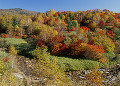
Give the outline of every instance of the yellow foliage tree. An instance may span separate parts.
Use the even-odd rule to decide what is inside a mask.
[[[9,48],[9,54],[13,55],[17,55],[17,51],[16,51],[14,46],[12,44]]]
[[[41,28],[41,32],[39,34],[42,39],[47,40],[48,38],[52,38],[56,36],[57,34],[58,36],[58,32],[52,28],[46,25],[42,25]]]
[[[56,10],[52,9],[50,11],[49,10],[47,14],[49,17],[53,17],[54,13],[55,15],[55,11]]]
[[[100,35],[102,36],[98,35],[100,36],[93,37],[94,43],[95,45],[99,45],[103,46],[105,51],[108,52],[114,51],[115,45],[113,41],[111,41],[113,40],[109,38],[105,35]]]
[[[87,35],[83,29],[79,28],[77,32],[78,38],[80,41],[81,39],[83,43],[87,43],[88,41]]]
[[[57,64],[57,63],[56,59],[50,60],[50,55],[47,51],[47,47],[46,46],[44,47],[40,48],[42,47],[37,47],[34,51],[34,57],[35,55],[37,59],[36,60],[34,71],[35,74],[38,78],[39,76],[47,79],[45,83],[46,85],[50,85],[53,84],[51,85],[55,84],[53,85],[64,86],[72,86],[72,84],[68,78],[64,76],[66,75],[65,74],[63,70],[61,70]]]

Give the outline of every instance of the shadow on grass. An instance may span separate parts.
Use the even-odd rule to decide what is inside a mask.
[[[18,54],[24,56],[28,58],[33,59],[32,51],[36,48],[34,45],[29,44],[25,43],[22,43],[18,45],[15,45],[16,49],[18,52]]]

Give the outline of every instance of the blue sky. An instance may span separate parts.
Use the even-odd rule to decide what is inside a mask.
[[[102,9],[107,9],[114,12],[119,12],[120,14],[120,0],[0,0],[0,9],[5,9],[16,8],[20,8],[33,11],[41,12],[45,12],[51,10],[49,9],[54,9],[56,11],[62,10],[65,11],[75,11],[82,10],[80,11],[86,10],[84,11],[94,9],[99,9],[104,10]]]

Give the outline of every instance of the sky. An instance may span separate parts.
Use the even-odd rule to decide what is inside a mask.
[[[94,9],[99,9],[104,10],[102,9],[107,9],[114,12],[119,13],[120,13],[120,0],[0,0],[0,9],[7,9],[16,8],[20,8],[32,11],[43,12],[49,11],[50,9],[54,9],[56,12],[61,10],[66,11],[79,11],[77,10],[84,11]]]

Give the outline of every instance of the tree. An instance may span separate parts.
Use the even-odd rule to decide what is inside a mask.
[[[103,47],[104,46],[94,45],[89,45],[89,43],[86,47],[86,52],[85,50],[84,56],[89,59],[97,60],[105,56],[101,55],[106,52],[104,50]]]
[[[31,22],[31,23],[27,29],[27,34],[30,35],[34,33],[35,35],[39,35],[40,31],[41,31],[41,27],[39,23],[37,22]]]
[[[78,30],[78,24],[77,20],[73,20],[72,23],[73,27],[77,30]]]
[[[37,16],[36,20],[40,25],[44,23],[44,17],[43,19],[42,14],[37,14]]]
[[[83,43],[88,43],[88,38],[86,33],[82,28],[78,28],[77,35],[78,36],[78,40],[82,40]]]
[[[72,86],[72,84],[69,79],[65,77],[65,75],[64,71],[60,69],[61,68],[57,65],[57,61],[56,58],[51,60],[50,59],[50,54],[46,51],[49,49],[45,46],[43,47],[38,47],[33,51],[33,55],[34,55],[36,59],[35,59],[36,61],[34,66],[33,73],[38,77],[46,78],[48,80],[44,83],[47,85],[51,85],[52,84],[56,85],[65,86],[67,85]]]
[[[79,39],[77,42],[70,45],[70,51],[69,55],[83,55],[86,49],[86,45],[88,45],[86,43],[82,43],[81,39],[80,41]]]
[[[89,28],[94,31],[96,27],[96,23],[94,22],[90,22],[88,25]]]
[[[100,20],[99,24],[102,29],[104,29],[105,25],[104,21],[102,20]]]
[[[68,19],[67,24],[67,29],[69,30],[73,27],[72,23],[70,19]]]
[[[73,19],[73,15],[70,11],[69,15],[71,22]]]
[[[5,14],[7,15],[3,15],[0,19],[0,31],[6,33],[7,33],[7,30],[9,29],[13,30],[12,29],[7,27],[11,26],[10,27],[12,26],[12,16]],[[11,34],[12,34],[12,33],[11,32]]]
[[[19,26],[19,21],[17,17],[15,16],[13,19],[13,24],[11,25],[15,26],[13,27],[18,26],[19,28],[20,24]]]
[[[51,19],[48,23],[51,27],[56,26],[55,19],[54,17],[52,18]]]
[[[115,45],[113,41],[111,41],[113,40],[109,38],[105,35],[100,35],[102,36],[99,35],[95,37],[93,37],[94,43],[95,45],[99,45],[103,46],[105,51],[108,52],[110,52],[114,51]]]
[[[42,25],[40,28],[41,32],[40,30],[39,37],[44,40],[45,40],[45,41],[54,37],[58,35],[58,32],[52,28],[46,25]]]
[[[33,33],[31,31],[29,32],[29,28],[30,30],[29,25],[31,28],[32,20],[29,16],[23,15],[21,19],[20,20],[20,29],[19,27],[20,32],[19,32],[22,37],[25,32],[27,34],[30,33],[28,34]]]
[[[9,54],[13,55],[17,55],[17,51],[16,51],[14,46],[12,44],[9,48]]]
[[[56,10],[52,9],[51,10],[47,12],[47,16],[49,17],[53,17],[54,13],[55,15],[55,11]]]

